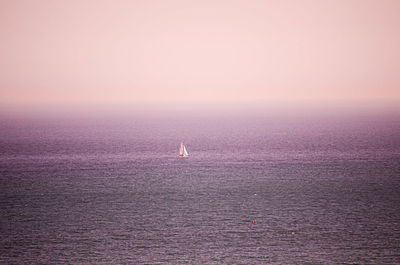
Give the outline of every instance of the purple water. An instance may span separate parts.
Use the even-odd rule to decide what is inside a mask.
[[[0,126],[0,262],[4,264],[38,263],[71,264],[276,264],[400,263],[400,116],[316,117],[310,118],[261,116],[254,117],[239,116],[235,117],[130,117],[109,119],[1,118]],[[176,158],[181,140],[185,141],[190,157],[187,161]]]

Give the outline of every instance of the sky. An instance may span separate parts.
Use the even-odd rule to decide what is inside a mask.
[[[20,103],[117,102],[150,104],[155,103],[192,103],[289,102],[368,101],[400,103],[400,0],[329,0],[225,1],[211,0],[194,1],[186,0],[145,1],[97,0],[0,0],[0,103]]]

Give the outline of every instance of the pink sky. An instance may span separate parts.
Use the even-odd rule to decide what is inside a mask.
[[[201,102],[302,101],[353,100],[400,101],[400,1],[379,0],[285,1],[143,1],[27,0],[0,0],[0,102],[11,102]]]

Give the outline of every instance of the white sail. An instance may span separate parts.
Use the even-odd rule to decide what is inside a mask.
[[[184,145],[182,141],[179,149],[179,156],[183,156],[184,154]]]
[[[184,144],[183,143],[182,141],[179,149],[179,153],[178,157],[182,158],[186,158],[188,157],[188,153]]]

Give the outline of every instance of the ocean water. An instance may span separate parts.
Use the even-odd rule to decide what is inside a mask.
[[[239,116],[153,117],[90,118],[0,118],[0,263],[5,264],[279,264],[400,264],[400,116],[365,115],[346,117],[310,117]],[[181,139],[185,142],[191,158],[182,161],[176,157]]]

